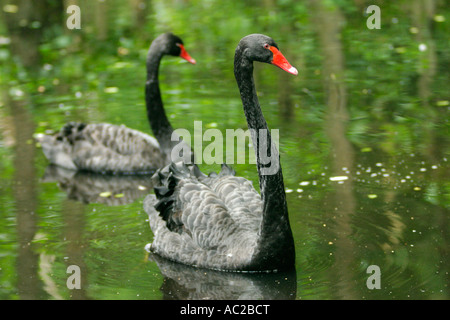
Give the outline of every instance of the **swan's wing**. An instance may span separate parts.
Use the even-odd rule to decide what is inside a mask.
[[[241,183],[246,179],[234,177],[234,172],[227,167],[223,168],[219,175],[204,176],[197,173],[194,166],[177,165],[173,164],[155,173],[160,184],[155,190],[156,197],[152,195],[147,197],[144,201],[144,209],[149,215],[150,225],[154,234],[153,251],[167,258],[189,264],[210,267],[222,267],[227,266],[231,269],[239,265],[243,265],[250,260],[256,247],[261,222],[262,202],[256,191],[250,191],[251,184]],[[251,200],[247,199],[251,193]],[[243,203],[247,200],[247,206]],[[255,210],[251,211],[253,205]]]
[[[135,130],[130,129],[124,126],[119,126],[108,124],[87,124],[71,122],[63,127],[57,135],[53,136],[46,136],[40,140],[45,154],[52,163],[71,169],[81,169],[99,172],[125,172],[148,171],[164,166],[165,158],[156,140],[152,137]]]
[[[153,188],[152,181],[148,175],[109,175],[78,171],[68,170],[55,165],[49,165],[45,170],[44,176],[40,179],[44,182],[57,182],[60,189],[67,193],[68,198],[83,203],[101,203],[110,206],[123,205],[134,201],[147,193]]]
[[[88,139],[92,143],[99,146],[103,146],[108,149],[118,154],[127,156],[137,154],[144,150],[148,152],[160,153],[160,147],[156,139],[139,131],[131,129],[123,125],[115,125],[104,123],[98,124],[90,124],[85,127],[82,132],[74,135],[75,138]]]
[[[198,247],[209,250],[217,247],[227,238],[229,233],[234,233],[239,226],[235,222],[232,218],[229,209],[216,193],[207,185],[199,181],[196,177],[191,175],[191,173],[185,165],[177,166],[173,164],[169,168],[169,172],[165,175],[160,173],[162,186],[155,188],[155,193],[159,201],[156,203],[155,207],[161,217],[166,223],[167,228],[172,232],[189,235]]]

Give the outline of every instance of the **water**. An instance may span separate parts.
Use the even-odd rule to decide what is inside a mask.
[[[383,22],[381,31],[369,30],[353,1],[340,9],[342,16],[338,17],[322,8],[286,1],[279,5],[269,3],[233,6],[216,1],[191,3],[154,1],[137,7],[117,1],[99,4],[84,10],[89,5],[81,0],[80,8],[86,15],[80,31],[68,31],[54,15],[67,17],[56,8],[50,9],[53,19],[32,28],[43,41],[39,46],[13,26],[19,7],[2,8],[11,20],[0,27],[0,156],[0,298],[5,299],[449,299],[448,190],[448,53],[447,10],[435,4],[435,12],[426,17],[434,26],[432,30],[414,20],[420,12],[409,13],[393,4],[382,7]],[[223,273],[180,266],[149,255],[144,246],[153,239],[141,201],[151,189],[148,177],[108,177],[69,172],[49,166],[33,137],[36,133],[55,132],[67,121],[110,122],[149,132],[144,103],[145,57],[152,36],[168,30],[181,34],[188,52],[198,61],[195,67],[177,58],[165,58],[161,66],[161,88],[168,115],[174,127],[194,131],[194,121],[202,121],[203,129],[214,128],[223,132],[227,129],[247,128],[232,70],[233,53],[238,40],[250,32],[261,32],[273,36],[286,57],[301,73],[296,78],[268,65],[255,65],[255,78],[261,105],[270,128],[280,130],[280,151],[291,223],[296,245],[296,272],[292,274],[245,274]],[[67,267],[77,265],[81,273],[81,289],[69,290]],[[237,173],[257,183],[256,166],[247,163],[233,165]],[[374,265],[380,267],[380,289],[370,289],[368,267]],[[314,18],[326,14],[331,25],[313,23]],[[217,171],[220,166],[202,164],[203,171]],[[344,29],[334,28],[339,19],[347,19]]]

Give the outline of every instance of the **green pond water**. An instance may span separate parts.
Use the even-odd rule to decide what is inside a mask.
[[[81,9],[81,30],[66,28],[66,2],[46,0],[29,8],[16,1],[1,1],[0,30],[0,299],[387,299],[449,299],[449,289],[449,98],[449,11],[442,1],[290,1],[124,1],[74,1]],[[169,30],[183,38],[186,50],[197,60],[196,66],[176,57],[164,57],[159,71],[164,105],[173,127],[188,129],[194,141],[194,121],[201,121],[202,132],[215,128],[225,136],[226,129],[248,129],[233,74],[233,54],[239,40],[249,33],[264,33],[274,38],[287,60],[300,71],[297,78],[269,65],[255,64],[255,80],[261,106],[270,128],[279,130],[279,145],[290,218],[296,246],[296,272],[288,274],[235,274],[189,268],[150,256],[144,248],[153,238],[141,201],[152,191],[148,176],[112,177],[70,172],[49,166],[34,135],[55,132],[68,121],[109,122],[151,133],[144,110],[145,57],[152,38]],[[223,153],[246,152],[246,164],[232,164],[237,174],[253,181],[258,189],[256,166],[248,161],[249,150],[227,150],[224,142]],[[365,8],[370,4],[377,4],[381,11],[381,29],[368,29]],[[81,289],[70,289],[68,266],[80,267]],[[199,164],[204,172],[219,171],[220,164]],[[368,266],[376,266],[380,273],[375,275]],[[203,150],[212,142],[203,140]]]

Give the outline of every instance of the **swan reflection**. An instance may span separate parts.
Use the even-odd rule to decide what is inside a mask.
[[[78,201],[85,204],[92,203],[98,203],[110,206],[116,206],[131,203],[137,199],[146,195],[152,190],[153,186],[151,175],[106,175],[87,172],[69,170],[53,165],[49,165],[46,170],[42,179],[43,182],[57,182],[60,189],[67,193],[69,199]]]
[[[297,281],[296,280],[296,271],[272,273],[248,273],[224,272],[194,267],[185,265],[170,261],[154,254],[150,253],[149,260],[156,262],[159,269],[164,277],[163,283],[160,288],[163,294],[163,299],[168,300],[280,300],[293,300],[296,296]]]

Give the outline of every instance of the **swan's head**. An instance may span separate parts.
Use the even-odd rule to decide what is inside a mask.
[[[261,34],[251,34],[241,39],[236,50],[242,51],[242,53],[248,60],[253,61],[257,61],[272,64],[292,74],[297,75],[298,73],[297,69],[291,65],[279,50],[277,45],[273,39],[265,35]]]
[[[184,59],[193,64],[197,63],[187,52],[184,47],[183,41],[177,36],[169,32],[161,35],[161,36],[154,40],[163,42],[160,44],[163,49],[164,54],[175,56],[178,56]]]

